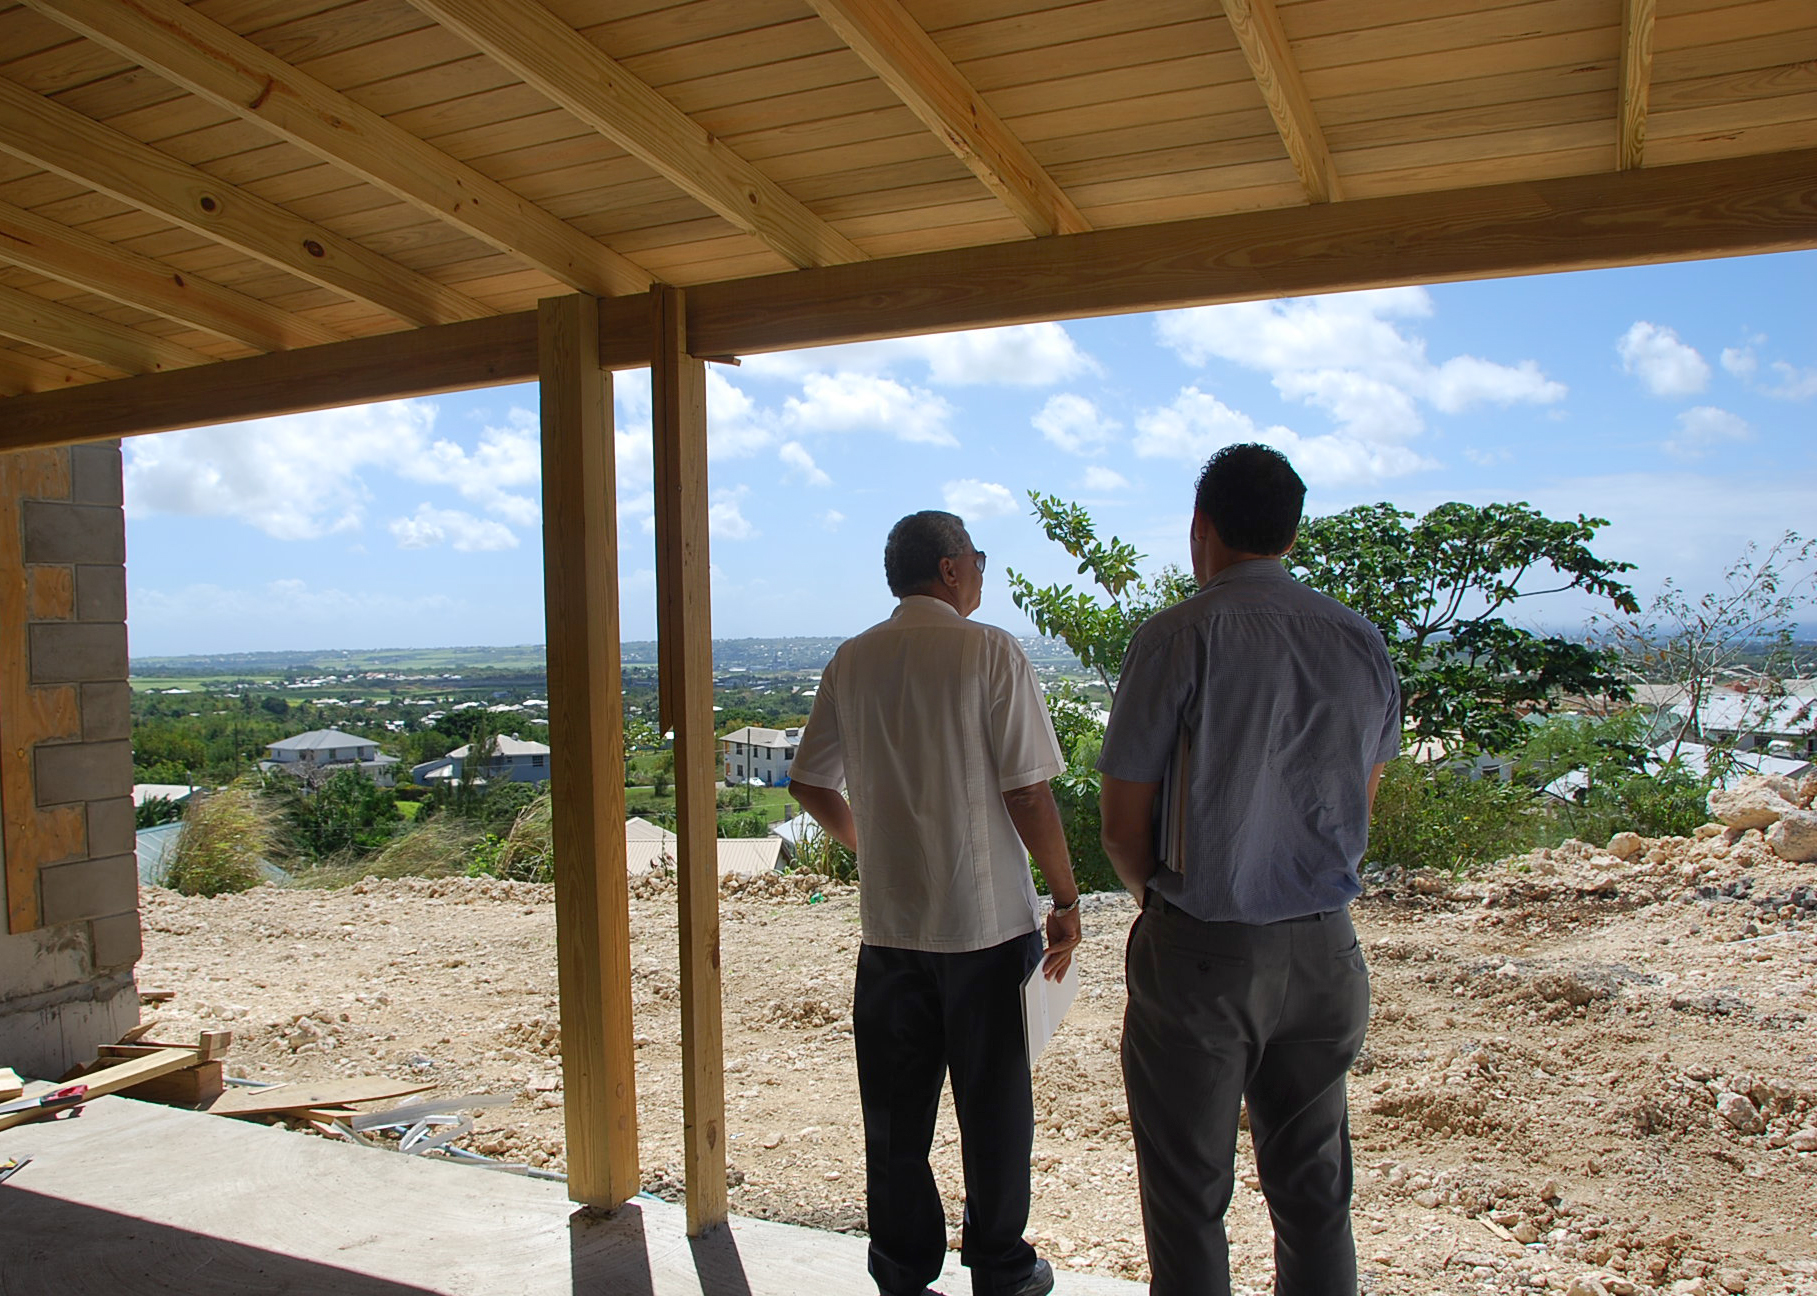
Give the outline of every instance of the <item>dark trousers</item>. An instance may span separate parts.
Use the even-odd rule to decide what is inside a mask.
[[[1349,1211],[1352,1177],[1345,1080],[1365,1035],[1369,1001],[1367,972],[1351,921],[1344,911],[1268,925],[1201,922],[1151,895],[1130,936],[1126,962],[1128,996],[1122,1050],[1154,1296],[1227,1296],[1231,1289],[1224,1216],[1231,1199],[1240,1102],[1246,1098],[1259,1178],[1274,1222],[1277,1296],[1355,1296],[1357,1273]]]
[[[859,952],[854,999],[854,1039],[866,1146],[870,1273],[885,1293],[920,1293],[943,1269],[947,1225],[928,1158],[944,1076],[950,1068],[966,1187],[961,1261],[972,1270],[974,1292],[983,1296],[1030,1274],[1036,1254],[1022,1236],[1029,1212],[1033,1113],[1019,986],[1041,957],[1041,937],[1031,933],[991,948],[968,953],[936,953],[863,945]]]

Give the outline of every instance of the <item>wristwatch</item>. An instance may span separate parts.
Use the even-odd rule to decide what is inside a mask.
[[[1050,911],[1055,914],[1068,914],[1078,910],[1082,896],[1076,895],[1074,900],[1069,904],[1063,905],[1055,903]]]

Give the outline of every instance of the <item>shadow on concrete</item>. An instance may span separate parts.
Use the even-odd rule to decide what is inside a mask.
[[[634,1200],[609,1213],[583,1206],[569,1216],[570,1261],[574,1296],[654,1296],[655,1290],[642,1211]]]
[[[433,1296],[431,1290],[77,1203],[9,1184],[0,1186],[0,1291],[7,1296],[113,1296],[117,1293],[151,1293],[188,1296],[243,1296],[247,1293],[281,1293],[296,1296]],[[156,1193],[156,1184],[146,1184],[148,1196]]]
[[[699,1237],[689,1238],[689,1244],[703,1296],[751,1296],[751,1290],[730,1224],[721,1224]]]

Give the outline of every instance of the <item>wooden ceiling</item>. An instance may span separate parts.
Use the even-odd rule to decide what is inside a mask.
[[[482,352],[541,298],[574,291],[621,299],[659,281],[738,309],[744,324],[705,326],[695,350],[761,348],[901,331],[1392,281],[1817,246],[1817,3],[1812,0],[0,0],[0,445],[10,408],[43,415],[69,388],[492,318],[495,324],[442,335]],[[1243,277],[1269,238],[1368,241],[1349,269]],[[983,276],[970,294],[948,284],[947,309],[895,310],[904,291],[930,276]],[[1516,248],[1511,229],[1573,208],[1548,249]],[[1120,265],[1150,237],[1170,254],[1130,284]],[[1499,203],[1497,233],[1446,234]],[[766,303],[793,301],[788,322],[763,330]],[[1012,285],[1047,275],[1045,295],[1017,300]],[[1718,200],[1724,233],[1691,233]],[[1227,288],[1199,275],[1213,245]],[[529,375],[503,360],[474,381]],[[1305,244],[1275,250],[1274,265],[1312,256]],[[1629,204],[1619,232],[1598,214]]]

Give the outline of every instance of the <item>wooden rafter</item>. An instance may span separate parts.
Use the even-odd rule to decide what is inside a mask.
[[[443,323],[492,313],[485,305],[273,204],[5,79],[0,79],[0,149],[342,294],[370,304],[411,324]]]
[[[1316,203],[1335,201],[1342,197],[1339,181],[1316,114],[1272,0],[1221,0],[1223,10],[1241,47],[1309,201]]]
[[[1075,205],[915,19],[895,0],[808,0],[824,21],[895,93],[912,112],[1037,236],[1082,233],[1092,227]]]
[[[1655,0],[1622,0],[1622,43],[1620,69],[1617,170],[1639,169],[1643,162],[1653,58],[1653,34],[1655,19]]]
[[[17,351],[0,348],[0,389],[12,395],[57,391],[74,386],[96,382],[96,375],[82,373],[51,361],[43,360]]]
[[[341,340],[339,334],[307,318],[153,260],[15,206],[0,201],[0,259],[110,299],[265,350],[280,350]]]
[[[410,0],[413,4],[743,231],[757,237],[797,267],[822,266],[864,260],[864,252],[654,90],[534,0]]]
[[[211,358],[193,350],[142,331],[107,321],[79,310],[16,289],[0,286],[0,333],[64,354],[81,356],[136,375],[209,363]]]
[[[1817,148],[1750,157],[1221,216],[1161,225],[1096,231],[1064,240],[1029,240],[693,286],[686,290],[689,354],[732,355],[959,329],[1408,284],[1422,284],[1817,248]],[[8,399],[0,405],[0,452],[525,380],[536,375],[534,313],[520,313]],[[600,302],[600,365],[617,369],[650,363],[646,298],[621,296]]]
[[[265,127],[299,147],[577,289],[596,294],[642,292],[652,280],[638,265],[496,182],[213,21],[180,0],[26,0],[32,8],[225,109]]]

